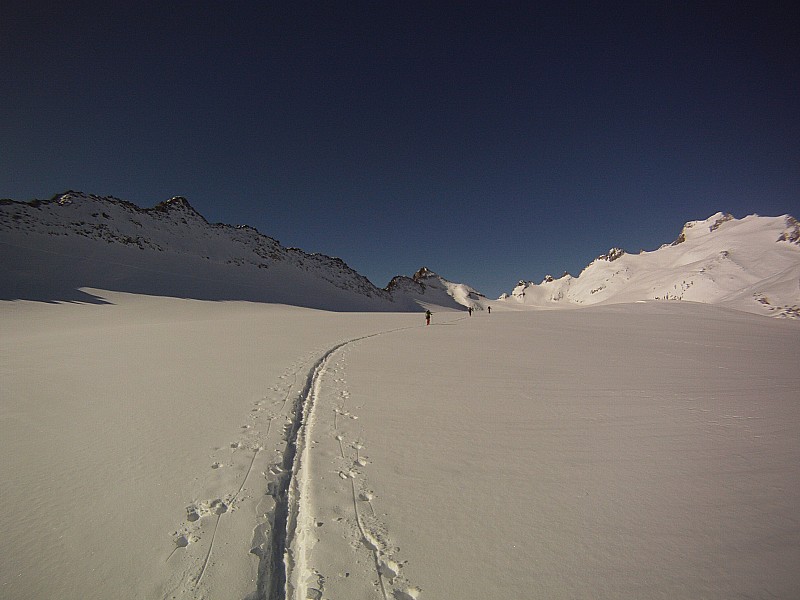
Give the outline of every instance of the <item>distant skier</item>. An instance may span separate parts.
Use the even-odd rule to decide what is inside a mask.
[[[488,313],[491,314],[491,306],[488,306],[487,309],[488,309]]]
[[[425,312],[426,318],[426,326],[431,324],[430,323],[430,322],[432,314],[430,310],[426,310],[426,314]]]
[[[472,307],[468,307],[469,316],[472,316],[473,310],[473,308]]]

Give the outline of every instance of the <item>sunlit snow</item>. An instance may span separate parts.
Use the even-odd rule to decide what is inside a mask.
[[[4,598],[255,598],[270,554],[275,498],[282,476],[294,469],[288,534],[289,598],[526,597],[571,598],[727,598],[743,595],[793,598],[800,592],[797,512],[800,507],[800,406],[797,395],[800,324],[690,303],[656,302],[553,312],[436,312],[429,328],[420,314],[333,313],[273,305],[203,302],[89,291],[109,304],[2,303],[2,315],[2,450],[4,457],[1,576]],[[285,466],[286,441],[299,401],[304,416],[295,459]]]

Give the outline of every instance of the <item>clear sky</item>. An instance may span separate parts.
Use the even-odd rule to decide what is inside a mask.
[[[340,257],[381,287],[395,274],[410,274],[423,265],[492,296],[511,290],[519,279],[540,281],[546,274],[578,273],[588,262],[615,245],[635,253],[674,240],[686,220],[703,219],[720,210],[739,216],[800,213],[800,2],[437,2],[291,2],[59,2],[6,0],[0,4],[0,197],[24,200],[47,198],[69,189],[121,198],[146,207],[180,194],[211,222],[251,225],[287,245]]]

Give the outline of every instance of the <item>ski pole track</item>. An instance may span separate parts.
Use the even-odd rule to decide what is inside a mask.
[[[377,517],[373,503],[375,495],[369,488],[363,470],[369,463],[368,455],[360,453],[366,448],[361,435],[353,435],[354,441],[347,446],[353,451],[342,459],[339,474],[342,481],[349,480],[349,493],[358,539],[352,541],[355,548],[362,547],[368,551],[375,571],[375,578],[382,600],[389,600],[390,595],[396,599],[415,600],[422,590],[412,585],[401,575],[401,568],[405,563],[396,558],[401,550],[391,544],[385,523]],[[369,514],[363,514],[359,507],[365,503],[369,506]],[[337,439],[345,436],[340,430],[334,429]],[[351,397],[346,390],[340,393],[343,398]],[[387,584],[393,587],[391,595],[387,589]],[[351,419],[355,420],[356,415],[351,415]]]
[[[379,545],[371,534],[367,533],[362,524],[358,509],[356,497],[355,482],[354,477],[351,476],[350,480],[351,484],[353,505],[356,522],[362,538],[367,546],[372,552],[374,562],[377,576],[381,591],[384,600],[388,600],[381,567]]]

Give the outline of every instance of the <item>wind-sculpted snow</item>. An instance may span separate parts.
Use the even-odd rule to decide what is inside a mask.
[[[722,305],[754,313],[780,317],[796,317],[800,315],[800,227],[793,217],[761,217],[753,215],[738,220],[729,214],[718,213],[705,220],[687,222],[676,241],[655,251],[631,255],[618,248],[614,248],[588,265],[578,278],[568,275],[556,280],[549,276],[540,284],[522,281],[502,300],[512,307],[569,307],[650,300],[682,300]]]

